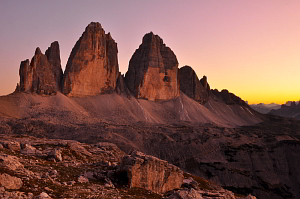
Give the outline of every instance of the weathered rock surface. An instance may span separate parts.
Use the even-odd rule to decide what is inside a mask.
[[[152,156],[143,154],[143,153],[137,151],[133,151],[130,155],[124,157],[121,164],[120,168],[120,172],[126,172],[128,179],[128,183],[130,187],[138,187],[146,189],[158,193],[163,193],[170,190],[175,189],[180,187],[183,181],[183,172],[177,167],[168,163],[167,161],[164,161]]]
[[[184,190],[180,190],[176,191],[170,195],[167,199],[237,199],[235,198],[242,199],[256,199],[256,197],[251,195],[249,195],[245,197],[235,197],[234,193],[233,193],[230,191],[222,189],[220,190],[204,190],[186,189],[182,189]]]
[[[45,55],[47,56],[48,60],[48,62],[52,65],[53,69],[54,78],[58,88],[60,89],[61,82],[63,77],[63,72],[61,66],[60,54],[59,43],[56,41],[50,44],[52,45],[46,50]]]
[[[86,28],[84,32],[73,48],[69,58],[67,64],[63,80],[62,92],[70,96],[92,96],[113,91],[116,87],[116,83],[119,71],[117,55],[118,51],[116,42],[111,37],[110,33],[106,34],[100,23],[91,22]]]
[[[233,105],[235,104],[244,106],[246,105],[248,106],[245,101],[244,101],[239,97],[237,96],[225,89],[220,92],[216,89],[212,90],[211,91],[215,98],[216,98],[216,97],[220,99],[228,105]]]
[[[21,179],[10,175],[5,173],[0,174],[0,185],[7,189],[19,189],[21,188],[23,184]]]
[[[18,191],[5,191],[5,188],[4,187],[0,187],[0,198],[3,199],[32,199],[34,195],[31,193],[26,194],[26,193]]]
[[[0,157],[0,168],[2,168],[10,170],[20,170],[24,169],[24,165],[21,163],[20,162],[18,158],[14,156],[3,154],[1,154]]]
[[[55,93],[60,90],[60,83],[62,76],[62,71],[60,63],[60,56],[59,45],[57,41],[54,41],[51,45],[46,51],[46,55],[42,54],[41,50],[38,47],[30,63],[28,59],[21,62],[19,71],[20,79],[20,85],[16,89],[22,92],[32,92],[40,94],[47,94],[47,95]]]
[[[200,81],[197,76],[197,75],[193,69],[189,66],[185,66],[179,69],[180,86],[180,90],[184,93],[189,97],[203,104],[207,102],[209,98],[209,94],[210,88],[205,75],[201,80],[201,83]]]
[[[127,96],[130,96],[130,92],[125,83],[125,78],[123,74],[122,76],[120,72],[119,75],[117,79],[116,91],[119,95],[123,94]]]
[[[218,190],[220,191],[212,190],[208,190],[202,191],[204,190],[186,189],[182,189],[184,190],[179,190],[177,191],[167,198],[168,199],[214,199],[212,198],[219,199],[236,199],[236,198],[232,192],[225,190]]]
[[[34,197],[34,199],[51,199],[51,197],[45,192],[43,192],[38,195],[39,196]]]
[[[142,43],[133,55],[129,63],[128,71],[125,76],[125,81],[129,90],[131,91],[134,96],[138,98],[142,98],[154,101],[155,100],[168,100],[179,96],[178,62],[176,57],[172,50],[164,44],[162,39],[158,35],[154,35],[151,31],[143,37]]]
[[[11,150],[16,151],[20,151],[21,147],[19,142],[11,141],[0,141],[0,144],[4,145],[2,146],[4,147]]]

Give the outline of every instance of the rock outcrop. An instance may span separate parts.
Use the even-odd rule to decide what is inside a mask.
[[[120,95],[122,94],[128,97],[130,96],[130,92],[125,83],[125,79],[124,74],[123,76],[120,72],[119,75],[117,79],[116,92]]]
[[[28,59],[21,62],[19,71],[20,79],[20,83],[19,88],[17,85],[17,89],[22,92],[30,92],[49,95],[55,93],[60,90],[60,82],[62,78],[62,71],[60,61],[60,56],[59,45],[57,41],[56,41],[51,44],[44,55],[38,47],[30,63]]]
[[[149,155],[146,155],[142,153],[134,150],[131,154],[124,157],[121,163],[120,172],[126,172],[128,180],[129,187],[137,187],[142,188],[158,193],[163,193],[173,189],[180,188],[184,178],[183,173],[179,168],[175,166],[170,164],[166,161],[157,158]]]
[[[198,78],[197,75],[193,69],[189,66],[185,66],[179,69],[180,86],[180,90],[184,93],[189,97],[202,104],[206,103],[208,101],[209,97],[209,92],[210,88],[208,82],[207,84],[207,79],[205,75],[201,80],[201,82]]]
[[[10,175],[5,173],[0,174],[0,186],[2,186],[6,188],[7,189],[19,189],[21,188],[23,184],[21,179]]]
[[[135,97],[147,99],[152,101],[157,100],[168,100],[179,96],[178,64],[177,58],[171,49],[164,44],[162,39],[158,35],[154,35],[151,31],[143,37],[142,43],[133,55],[129,63],[128,71],[125,76],[125,81],[129,90],[130,90]]]
[[[113,91],[115,88],[119,70],[117,56],[118,51],[116,42],[111,37],[110,33],[106,34],[100,23],[91,22],[86,28],[84,32],[73,48],[67,63],[62,85],[62,92],[70,96],[92,96]]]

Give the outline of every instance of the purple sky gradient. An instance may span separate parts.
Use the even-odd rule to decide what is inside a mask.
[[[149,1],[125,0],[114,1],[100,0],[96,1],[90,0],[85,1],[71,0],[56,1],[20,0],[0,0],[0,7],[0,96],[12,93],[19,79],[19,65],[22,60],[31,59],[37,46],[44,52],[51,43],[57,40],[60,45],[62,65],[64,69],[71,50],[87,25],[93,21],[100,22],[106,32],[111,32],[112,36],[118,44],[120,72],[125,73],[128,67],[128,62],[135,50],[140,45],[143,35],[151,31],[159,35],[174,52],[179,60],[179,67],[186,65],[192,66],[200,77],[206,75],[211,86],[220,90],[225,88],[251,103],[269,102],[283,103],[288,100],[300,100],[300,1],[296,0],[221,0],[189,1],[177,0],[153,0]]]

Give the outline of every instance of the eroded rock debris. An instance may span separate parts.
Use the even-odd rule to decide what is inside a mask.
[[[218,198],[235,199],[236,197],[233,192],[224,189],[212,183],[185,173],[177,167],[165,161],[152,156],[146,155],[138,151],[134,151],[127,155],[114,144],[105,142],[93,144],[84,144],[76,141],[68,140],[37,138],[29,136],[18,136],[0,135],[0,198],[38,199],[63,198],[114,198],[118,199],[125,198],[150,198],[187,199]]]

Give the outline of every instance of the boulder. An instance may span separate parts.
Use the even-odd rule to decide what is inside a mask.
[[[60,63],[60,56],[59,45],[57,41],[54,41],[51,45],[47,50],[45,56],[38,47],[30,63],[28,59],[21,62],[19,72],[20,77],[20,81],[19,88],[15,89],[22,92],[32,92],[34,93],[50,95],[60,90],[60,83],[62,76],[62,71]]]
[[[122,160],[119,171],[120,175],[122,174],[127,177],[129,187],[137,187],[142,188],[158,193],[163,193],[170,190],[180,188],[184,178],[183,173],[179,168],[175,166],[170,164],[166,161],[157,158],[149,155],[146,155],[142,153],[137,151],[133,151],[132,153],[124,157]]]
[[[210,91],[209,84],[207,83],[207,79],[205,75],[201,80],[201,82],[198,78],[197,75],[193,69],[189,66],[185,66],[179,69],[180,89],[183,93],[184,93],[189,97],[202,104],[206,103],[208,101],[209,97],[209,89]]]
[[[5,173],[0,173],[0,186],[2,186],[6,189],[20,189],[23,185],[23,183],[21,179],[10,175]]]
[[[116,83],[119,71],[117,55],[118,51],[116,42],[111,37],[110,33],[106,34],[100,23],[91,22],[86,28],[84,32],[73,48],[68,60],[62,84],[62,92],[69,96],[90,96],[97,95],[114,91],[116,87]]]
[[[24,166],[21,162],[20,164],[19,158],[15,157],[17,156],[4,155],[0,155],[0,168],[2,168],[10,170],[20,170],[24,169]]]
[[[0,140],[0,142],[5,148],[15,151],[20,151],[21,147],[20,143],[16,141],[3,141],[1,142]]]
[[[51,197],[45,192],[41,192],[38,196],[34,197],[34,199],[51,199]]]
[[[48,154],[47,158],[50,160],[55,160],[56,162],[60,162],[64,159],[62,157],[61,150],[59,149],[53,149],[49,151]]]
[[[88,178],[87,178],[83,176],[79,176],[77,180],[79,183],[88,183],[89,182]]]
[[[127,72],[125,76],[125,81],[128,88],[136,98],[140,98],[147,99],[152,101],[157,100],[167,100],[172,99],[178,97],[180,92],[179,88],[178,69],[178,62],[176,57],[172,50],[164,44],[162,39],[158,35],[154,35],[151,31],[143,37],[142,43],[133,55],[129,63],[129,67]]]

